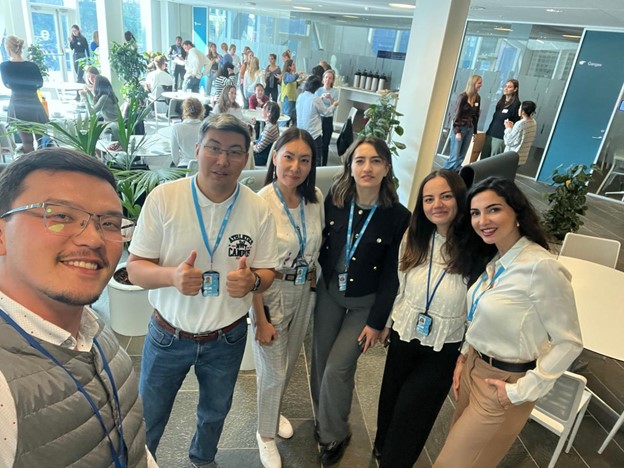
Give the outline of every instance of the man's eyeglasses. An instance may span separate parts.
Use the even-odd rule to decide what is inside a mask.
[[[210,156],[215,158],[219,157],[223,153],[225,153],[226,157],[233,160],[239,160],[243,158],[247,154],[245,151],[238,149],[222,149],[221,147],[213,145],[204,145],[204,147],[207,151]]]
[[[135,223],[124,218],[120,215],[110,214],[100,215],[67,205],[43,202],[15,208],[0,215],[1,219],[13,214],[41,209],[41,212],[33,212],[32,214],[42,217],[45,228],[53,234],[66,237],[72,237],[81,234],[85,229],[92,218],[103,239],[108,241],[119,242],[129,241],[134,227]]]

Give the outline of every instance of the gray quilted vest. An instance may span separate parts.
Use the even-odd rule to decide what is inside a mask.
[[[14,468],[51,467],[84,467],[95,468],[114,467],[108,441],[86,398],[77,389],[75,384],[63,370],[28,344],[20,334],[0,318],[0,370],[5,377],[16,404],[18,439]],[[137,383],[130,358],[120,347],[111,330],[100,322],[100,329],[96,336],[110,366],[118,391],[122,414],[124,439],[128,449],[128,467],[147,467],[142,406],[138,396]],[[116,450],[119,446],[119,438],[116,430],[111,430],[117,417],[111,386],[107,375],[103,368],[101,357],[94,344],[90,352],[81,352],[67,349],[39,340],[40,344],[80,381],[99,409]]]

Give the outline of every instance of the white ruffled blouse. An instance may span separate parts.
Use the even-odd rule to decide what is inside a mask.
[[[427,283],[429,268],[429,261],[405,272],[399,271],[399,291],[394,303],[391,318],[394,322],[392,327],[399,335],[402,340],[407,342],[418,339],[422,345],[433,347],[435,351],[440,351],[445,343],[459,343],[464,335],[466,319],[466,299],[467,287],[462,275],[447,273],[442,280],[434,296],[429,309],[429,314],[433,320],[429,335],[425,336],[417,332],[417,322],[419,313],[424,313],[427,299]],[[440,250],[447,239],[436,232],[435,236],[431,274],[430,295],[447,265]],[[400,252],[404,250],[403,244]]]

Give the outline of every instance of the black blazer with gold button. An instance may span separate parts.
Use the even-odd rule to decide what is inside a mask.
[[[377,330],[383,330],[393,304],[398,288],[398,252],[400,243],[409,223],[410,211],[398,202],[389,209],[378,206],[349,264],[346,297],[359,297],[370,294],[377,293],[366,324]],[[343,272],[346,238],[347,234],[351,201],[346,201],[343,208],[337,207],[331,202],[331,193],[325,198],[325,228],[323,232],[323,242],[319,258],[325,285],[330,281],[337,281],[337,274]],[[354,238],[360,231],[370,211],[359,208],[356,204],[354,215],[352,231]]]

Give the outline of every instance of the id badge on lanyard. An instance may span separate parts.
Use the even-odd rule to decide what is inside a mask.
[[[351,258],[353,257],[362,238],[377,208],[376,200],[372,207],[355,241],[352,244],[352,234],[353,220],[355,208],[355,200],[352,198],[351,203],[346,241],[345,250],[345,271],[338,274],[338,290],[341,292],[345,292],[347,288],[348,276],[348,269]]]
[[[201,291],[203,297],[215,297],[219,295],[219,272],[215,271],[205,271],[202,275],[202,287]]]
[[[309,269],[308,264],[302,257],[298,262],[296,266],[296,274],[294,282],[295,285],[302,285],[306,282],[308,274]]]

